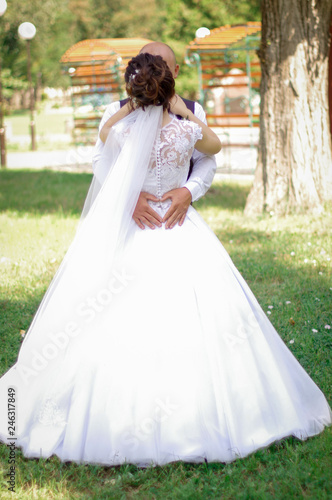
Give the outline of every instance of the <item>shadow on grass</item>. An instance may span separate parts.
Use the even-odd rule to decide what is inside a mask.
[[[230,182],[220,183],[213,185],[202,199],[201,199],[193,204],[196,209],[203,208],[214,207],[222,209],[235,210],[242,210],[244,209],[247,197],[251,188],[251,184],[244,184],[234,183]]]
[[[35,171],[31,170],[8,170],[0,172],[0,212],[11,211],[18,213],[32,213],[36,214],[53,213],[61,213],[65,215],[80,215],[83,207],[85,198],[87,194],[92,178],[92,174],[82,173],[61,172],[48,170]]]
[[[20,213],[29,213],[39,214],[59,212],[66,215],[80,215],[92,178],[92,174],[85,173],[63,172],[47,170],[33,171],[35,170],[9,170],[0,172],[0,213],[8,210]],[[248,185],[227,183],[213,185],[204,198],[195,203],[195,208],[212,207],[219,207],[220,209],[243,210],[250,189]]]
[[[16,362],[22,343],[22,339],[20,333],[21,330],[26,331],[31,323],[46,290],[45,287],[38,287],[34,296],[31,296],[25,300],[9,300],[11,299],[0,300],[0,329],[1,333],[0,340],[0,374],[3,375]]]

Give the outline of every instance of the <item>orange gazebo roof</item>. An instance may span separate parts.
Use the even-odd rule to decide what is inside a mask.
[[[245,41],[248,36],[260,34],[261,28],[261,22],[248,22],[250,23],[235,25],[227,25],[211,30],[210,34],[202,38],[196,38],[192,41],[189,44],[186,48],[189,53],[192,52],[204,53],[213,52],[217,50],[224,50],[241,41]]]
[[[112,59],[119,62],[119,57],[124,62],[138,54],[139,50],[145,45],[150,42],[150,40],[141,38],[108,38],[106,39],[89,39],[78,42],[65,52],[60,61],[65,65],[78,65],[102,64],[104,61]]]

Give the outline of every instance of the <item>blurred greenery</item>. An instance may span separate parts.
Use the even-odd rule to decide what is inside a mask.
[[[12,70],[12,77],[23,81],[27,80],[25,42],[19,39],[16,28],[25,20],[36,24],[37,34],[31,43],[32,65],[32,76],[35,84],[53,87],[66,86],[70,84],[69,77],[61,72],[60,59],[66,50],[79,41],[90,38],[142,37],[154,40],[161,40],[173,46],[179,62],[183,66],[185,47],[194,38],[197,28],[205,26],[211,29],[227,24],[233,24],[260,20],[260,0],[226,0],[219,2],[212,0],[29,0],[29,2],[8,2],[7,11],[0,20],[1,56],[3,60],[3,67]],[[193,96],[197,88],[195,69],[183,68],[177,83],[178,91],[185,96]]]

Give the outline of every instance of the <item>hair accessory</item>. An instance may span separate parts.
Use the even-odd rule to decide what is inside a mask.
[[[136,76],[136,75],[140,73],[140,69],[135,69],[135,74],[130,75],[129,80],[130,78],[130,82],[131,81],[135,80]]]

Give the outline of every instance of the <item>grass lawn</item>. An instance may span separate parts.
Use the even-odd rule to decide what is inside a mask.
[[[67,150],[75,145],[75,141],[71,133],[68,133],[66,122],[73,119],[73,113],[51,113],[46,110],[36,111],[35,117],[36,125],[35,127],[37,151]],[[30,116],[29,111],[24,110],[5,117],[6,124],[10,125],[13,137],[7,131],[6,147],[8,153],[26,152],[31,150],[30,129]],[[18,136],[26,136],[18,142]],[[94,140],[92,136],[93,145],[97,137],[97,131]],[[60,134],[68,134],[62,136]]]
[[[36,127],[36,133],[39,135],[58,134],[62,134],[66,133],[66,121],[70,118],[72,118],[72,114],[68,114],[56,113],[48,114],[44,112],[40,112],[36,111],[35,115]],[[13,135],[30,135],[30,116],[29,111],[23,111],[23,112],[6,116],[4,121],[11,123]]]
[[[36,126],[35,126],[37,146],[37,151],[65,150],[72,146],[74,143],[58,137],[54,140],[53,134],[66,134],[66,121],[72,118],[72,114],[54,113],[48,113],[44,111],[36,112],[35,117]],[[29,111],[23,111],[5,117],[5,122],[11,125],[13,137],[11,141],[8,132],[7,137],[6,145],[8,153],[19,152],[26,152],[31,150],[30,133],[30,116]],[[22,140],[18,143],[14,136],[26,136],[27,140]]]
[[[332,207],[327,207],[326,212],[320,216],[296,215],[283,218],[265,216],[254,219],[243,218],[242,211],[250,187],[247,183],[215,183],[205,198],[196,204],[197,209],[215,232],[248,283],[284,341],[332,404],[332,384],[331,361],[332,329],[331,305]],[[328,428],[320,435],[303,442],[291,438],[229,464],[192,464],[180,462],[165,466],[141,470],[132,465],[111,468],[91,465],[63,464],[55,455],[50,459],[27,459],[17,450],[15,495],[7,491],[8,449],[4,444],[0,444],[1,488],[0,498],[37,499],[181,499],[185,500],[208,499],[307,499],[322,500],[331,498],[331,459],[332,429]],[[91,178],[90,174],[41,171],[16,170],[0,172],[0,266],[1,300],[0,373],[4,373],[16,360],[21,341],[20,330],[26,330],[46,290],[72,239]]]

